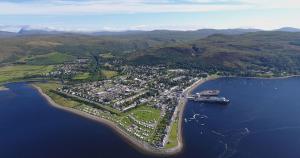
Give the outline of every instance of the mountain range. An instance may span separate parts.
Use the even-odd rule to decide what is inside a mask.
[[[237,73],[248,73],[249,71],[266,72],[270,71],[295,73],[300,72],[300,30],[293,28],[282,28],[274,31],[265,31],[254,29],[227,29],[223,30],[209,29],[204,29],[193,31],[175,31],[165,30],[143,31],[105,32],[95,32],[91,33],[83,32],[78,33],[47,30],[31,30],[25,29],[21,30],[17,33],[0,32],[0,64],[6,64],[15,63],[21,61],[30,64],[43,64],[42,62],[34,62],[35,56],[46,58],[49,53],[54,59],[53,52],[58,55],[64,54],[68,56],[78,57],[105,56],[111,56],[129,64],[165,64],[174,67],[196,67],[202,69],[215,71],[219,70]],[[45,62],[44,64],[51,64],[51,62]]]
[[[92,32],[86,31],[62,31],[53,29],[45,28],[33,28],[26,26],[23,27],[22,26],[18,32],[16,32],[0,31],[0,37],[16,36],[23,35],[38,35],[69,34],[80,34],[98,36],[110,36],[131,35],[150,35],[163,33],[174,34],[183,34],[191,36],[193,34],[198,37],[206,37],[210,35],[217,34],[233,35],[251,32],[265,31],[264,30],[258,29],[242,29],[238,28],[234,29],[201,29],[193,31],[185,31],[167,30],[163,30],[143,31],[139,30],[119,31],[96,31]],[[288,27],[283,27],[283,28],[272,30],[273,31],[294,32],[300,32],[300,29],[296,28]]]

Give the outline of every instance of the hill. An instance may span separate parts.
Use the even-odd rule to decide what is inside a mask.
[[[278,71],[299,72],[300,68],[300,33],[276,32],[256,32],[254,33],[250,33],[239,35],[230,36],[228,35],[213,35],[206,38],[194,41],[187,44],[179,45],[168,47],[163,47],[143,52],[132,54],[129,60],[135,64],[157,64],[168,63],[166,64],[182,67],[196,67],[206,69],[215,69],[238,73],[240,71],[244,71],[244,72],[256,70],[265,72],[270,71]]]
[[[0,31],[0,38],[5,38],[12,37],[17,35],[17,33],[9,32],[4,31]]]
[[[30,55],[40,55],[55,52],[68,53],[66,54],[77,56],[85,56],[96,53],[105,53],[109,52],[118,55],[122,55],[135,52],[138,50],[145,50],[153,48],[185,43],[206,37],[215,33],[230,34],[241,34],[247,32],[252,32],[257,30],[240,29],[228,30],[216,30],[210,29],[194,31],[170,31],[166,30],[146,31],[137,31],[115,32],[82,33],[70,33],[54,31],[21,29],[19,33],[10,35],[9,39],[7,34],[0,39],[0,63],[9,63]]]
[[[114,57],[130,64],[165,64],[174,67],[184,67],[188,68],[193,67],[213,71],[221,70],[232,73],[270,72],[268,71],[296,73],[300,71],[300,32],[244,30],[207,30],[189,31],[175,31],[159,30],[147,32],[141,31],[124,32],[120,34],[87,35],[70,33],[20,35],[4,38],[0,38],[0,63],[5,64],[5,63],[24,62],[28,64],[38,65],[58,63],[77,57],[90,57],[96,55]],[[51,61],[45,59],[51,56]],[[62,60],[54,61],[59,58]]]
[[[275,31],[291,32],[300,32],[300,29],[296,28],[288,27],[284,27],[282,28],[281,28]]]

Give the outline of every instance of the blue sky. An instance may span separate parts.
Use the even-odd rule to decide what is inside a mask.
[[[146,30],[161,29],[184,30],[193,30],[203,28],[250,28],[273,29],[287,26],[300,28],[300,0],[96,0],[8,0],[0,0],[0,30],[16,31],[21,27],[26,26],[30,28],[44,28],[60,30],[81,31],[86,31],[107,30],[111,31],[128,30]]]

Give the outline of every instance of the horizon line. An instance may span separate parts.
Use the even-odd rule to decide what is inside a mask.
[[[89,29],[85,28],[71,29],[64,29],[52,27],[34,27],[27,25],[18,26],[14,26],[0,25],[0,31],[5,32],[14,33],[18,33],[22,31],[22,30],[29,31],[38,31],[53,32],[57,32],[76,33],[89,33],[106,32],[119,33],[123,32],[138,31],[148,32],[155,31],[183,31],[181,32],[189,31],[208,30],[235,30],[239,29],[244,30],[254,30],[267,31],[271,31],[283,29],[287,28],[292,29],[299,29],[300,31],[300,28],[296,27],[286,26],[279,27],[266,29],[267,28],[247,27],[233,27],[223,28],[205,27],[193,28],[189,29],[163,28],[142,29]],[[12,27],[17,28],[13,31],[9,31],[8,27]]]

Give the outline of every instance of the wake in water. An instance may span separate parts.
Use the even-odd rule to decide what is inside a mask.
[[[270,129],[258,130],[250,133],[252,134],[256,134],[269,132],[273,132],[285,130],[296,129],[300,129],[300,126],[283,126],[285,127],[272,128]]]
[[[251,133],[252,133],[247,127],[239,129],[227,130],[221,130],[209,129],[206,123],[208,118],[210,118],[206,115],[202,114],[193,112],[192,116],[185,118],[185,123],[195,123],[199,125],[197,126],[203,126],[203,127],[200,132],[200,135],[204,134],[204,132],[209,132],[216,136],[219,141],[218,141],[223,147],[222,151],[219,155],[218,158],[229,158],[235,155],[237,151],[237,147],[239,146],[240,141]]]
[[[247,128],[242,128],[244,129],[239,129],[227,131],[222,132],[222,131],[211,130],[211,134],[212,133],[220,138],[219,143],[223,145],[224,147],[223,151],[219,154],[218,158],[229,158],[235,155],[237,151],[237,147],[238,147],[241,140],[250,134],[250,130]]]
[[[203,114],[197,113],[193,113],[193,116],[188,118],[186,118],[184,119],[186,123],[192,121],[200,122],[198,121],[206,119],[209,117]]]

